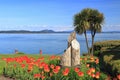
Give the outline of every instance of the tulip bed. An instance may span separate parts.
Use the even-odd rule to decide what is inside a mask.
[[[80,58],[81,66],[69,68],[70,67],[64,67],[64,68],[59,65],[60,63],[60,56],[51,56],[47,57],[47,58],[41,55],[37,58],[25,56],[21,55],[22,56],[12,57],[2,58],[2,60],[6,62],[6,66],[3,69],[3,75],[6,76],[17,79],[18,80],[104,80],[106,79],[106,75],[101,72],[100,73],[99,64],[99,59],[95,57],[91,56],[87,56]]]

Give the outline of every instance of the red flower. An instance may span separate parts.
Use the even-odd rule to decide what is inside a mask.
[[[70,68],[65,68],[65,72],[66,70],[68,73],[69,69]]]
[[[56,69],[60,70],[60,66],[56,66]]]
[[[86,64],[86,67],[89,67],[90,65],[91,64]]]
[[[33,65],[28,65],[28,72],[32,71],[33,69]]]
[[[61,57],[59,56],[55,57],[58,59],[56,60],[60,60]]]
[[[84,77],[84,73],[82,72],[78,72],[78,76],[82,77],[83,75]]]
[[[43,65],[41,64],[39,64],[39,68],[42,69],[43,67]]]
[[[41,62],[39,65],[40,70],[41,69],[47,65],[45,62]]]
[[[56,66],[54,70],[53,68],[53,72],[56,74],[59,72],[60,68],[60,66]]]
[[[117,78],[120,80],[120,74],[119,75],[118,73]]]
[[[47,67],[44,67],[44,71],[47,72],[49,72],[50,71],[49,67],[45,66]]]
[[[91,75],[91,71],[89,69],[87,72],[88,75]]]
[[[97,64],[99,63],[99,59],[97,58],[95,61],[96,65]]]
[[[50,73],[50,77],[53,76],[53,73]]]
[[[40,78],[41,76],[41,74],[34,74],[34,78]]]
[[[16,67],[16,64],[14,64],[14,67]]]
[[[75,72],[79,72],[79,68],[76,67],[74,70]]]
[[[24,68],[25,68],[25,64],[21,64],[21,67]]]
[[[100,72],[96,72],[95,77],[95,78],[99,79],[100,77]]]
[[[44,77],[42,74],[41,79],[44,80],[45,76]]]
[[[54,69],[55,66],[52,64],[50,66],[51,69]]]
[[[94,79],[95,76],[96,75],[92,73],[91,75]]]
[[[87,61],[87,58],[85,56],[84,60]]]
[[[50,60],[54,60],[56,56],[55,57],[54,55],[50,57]]]
[[[44,60],[44,57],[40,57],[39,60]]]
[[[82,61],[82,58],[80,58],[80,61]]]
[[[53,69],[53,73],[57,74],[59,71],[58,69]]]
[[[69,68],[64,68],[66,69],[62,72],[64,76],[67,76],[69,72]]]
[[[90,71],[94,73],[95,72],[95,68],[90,68]]]

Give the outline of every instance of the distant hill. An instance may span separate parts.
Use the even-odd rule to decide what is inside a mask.
[[[22,30],[11,30],[7,31],[0,31],[0,33],[30,33],[32,31]]]
[[[22,30],[14,30],[4,31],[0,31],[0,33],[69,33],[73,31],[55,31],[46,29],[44,30],[38,31],[34,31]]]
[[[73,32],[73,30],[69,31],[57,31],[45,29],[45,30],[38,31],[34,31],[24,30],[14,30],[4,31],[0,31],[0,33],[69,33]],[[109,32],[105,31],[107,32],[100,32],[103,33],[120,33],[120,31],[107,31]],[[86,33],[91,33],[89,31]]]
[[[56,31],[50,30],[49,30],[45,29],[47,30],[42,30],[38,32],[45,33],[54,33]]]
[[[120,33],[120,31],[104,31],[101,33]]]

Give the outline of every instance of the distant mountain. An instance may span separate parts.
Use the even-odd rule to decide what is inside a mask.
[[[101,33],[120,33],[120,31],[104,31]]]
[[[30,33],[32,31],[22,30],[11,30],[7,31],[0,31],[0,33]]]
[[[34,31],[22,30],[14,30],[4,31],[0,31],[0,33],[69,33],[73,31],[55,31],[46,29],[44,30],[38,31]]]
[[[45,29],[45,30],[38,31],[34,31],[24,30],[14,30],[4,31],[0,31],[0,33],[69,33],[73,32],[73,30],[69,31],[57,31]],[[103,31],[105,32],[100,32],[103,33],[120,33],[120,31]],[[90,31],[86,32],[89,33],[90,33]]]
[[[45,33],[54,33],[56,31],[50,30],[49,30],[45,29],[47,30],[42,30],[38,32]]]

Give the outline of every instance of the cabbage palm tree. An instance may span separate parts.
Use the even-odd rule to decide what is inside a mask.
[[[89,8],[85,8],[87,9],[84,9],[79,13],[75,15],[74,20],[75,31],[79,34],[83,34],[84,33],[86,41],[88,53],[90,53],[88,43],[86,32],[89,31],[91,31],[92,41],[92,49],[91,52],[93,56],[94,49],[94,45],[93,47],[94,41],[94,39],[96,32],[101,32],[101,27],[103,26],[101,26],[104,20],[104,17],[102,13],[101,13],[97,10]]]
[[[83,34],[84,32],[86,42],[86,46],[87,46],[88,53],[90,53],[88,42],[87,35],[86,31],[87,33],[87,31],[90,27],[90,25],[88,21],[89,17],[88,19],[90,10],[89,9],[85,9],[83,10],[79,13],[74,16],[74,24],[75,28],[74,28],[77,33],[79,34]]]
[[[94,48],[94,39],[96,32],[101,32],[102,28],[102,25],[104,21],[104,17],[102,13],[101,14],[98,10],[92,9],[91,10],[89,18],[90,28],[92,39],[92,48],[91,52],[93,56]]]

